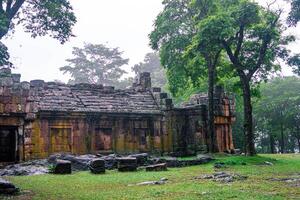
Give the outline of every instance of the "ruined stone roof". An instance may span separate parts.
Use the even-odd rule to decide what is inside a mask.
[[[35,113],[48,111],[53,112],[70,112],[93,113],[120,113],[153,114],[160,114],[162,113],[161,109],[162,107],[152,93],[151,86],[147,81],[151,81],[149,73],[143,73],[141,81],[135,84],[135,86],[130,89],[122,90],[116,90],[113,88],[115,87],[89,84],[81,84],[71,85],[52,82],[45,83],[43,80],[35,80],[28,82],[20,82],[20,74],[12,74],[10,69],[0,69],[0,113],[27,113],[27,118],[34,118]]]
[[[83,84],[73,85],[68,85],[49,83],[42,87],[31,87],[29,99],[34,103],[34,112],[43,111],[72,112],[116,113],[146,113],[157,114],[161,113],[160,109],[150,91],[144,90],[137,91],[133,89],[121,90],[116,90],[112,87],[104,87],[100,85]]]

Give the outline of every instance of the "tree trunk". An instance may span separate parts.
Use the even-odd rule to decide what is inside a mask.
[[[246,144],[246,155],[253,156],[256,154],[254,141],[253,122],[252,112],[251,95],[250,84],[247,78],[245,77],[240,77],[243,88],[243,97],[244,103],[243,101],[244,109],[244,131]]]
[[[218,152],[217,142],[216,137],[215,129],[214,116],[214,89],[215,71],[215,67],[210,64],[208,66],[208,107],[208,134],[210,137],[210,149],[209,147],[210,152]]]
[[[284,153],[285,148],[284,145],[285,147],[284,142],[284,135],[283,124],[281,121],[280,125],[280,129],[281,133],[280,131],[281,135],[280,148],[280,152],[283,153]]]
[[[300,154],[300,128],[298,125],[297,128],[296,137],[298,144],[299,152]]]
[[[272,154],[276,153],[275,152],[275,142],[274,137],[271,132],[269,138],[270,136],[270,149]]]

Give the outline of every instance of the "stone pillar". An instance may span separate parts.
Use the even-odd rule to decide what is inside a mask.
[[[144,89],[150,89],[151,87],[151,76],[149,72],[144,72],[140,74],[139,81],[139,85]]]
[[[134,82],[132,86],[135,90],[139,91],[152,90],[151,85],[152,85],[151,80],[151,74],[148,72],[144,72],[140,73],[138,77],[136,77]]]

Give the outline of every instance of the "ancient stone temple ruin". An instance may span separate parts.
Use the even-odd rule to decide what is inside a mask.
[[[183,154],[206,151],[209,142],[207,132],[207,95],[194,95],[189,102],[176,108],[167,93],[163,93],[160,88],[151,88],[151,78],[149,73],[142,73],[137,81],[130,89],[118,90],[107,86],[87,84],[70,85],[53,82],[45,82],[41,80],[34,80],[30,82],[20,82],[20,75],[11,73],[11,69],[0,69],[0,162],[14,162],[48,157],[52,153],[64,152],[77,154],[96,153],[109,153],[114,152],[122,154],[141,152],[146,152],[158,154],[175,152]],[[232,98],[226,95],[222,89],[218,88],[215,95],[215,119],[217,138],[217,145],[220,152],[229,152],[233,150],[232,131],[231,127],[234,120],[234,102]]]

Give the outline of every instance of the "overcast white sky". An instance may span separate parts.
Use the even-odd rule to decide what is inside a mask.
[[[124,51],[124,57],[129,58],[131,62],[127,68],[129,70],[131,66],[143,60],[145,54],[151,51],[149,44],[148,34],[151,32],[153,23],[155,18],[162,9],[161,0],[70,0],[74,8],[78,22],[74,28],[75,37],[65,44],[62,45],[57,41],[48,37],[37,38],[33,39],[28,34],[24,33],[22,29],[18,28],[15,33],[11,37],[7,38],[4,42],[8,47],[13,61],[16,67],[13,71],[22,74],[22,80],[28,81],[34,79],[43,79],[47,81],[58,79],[67,82],[68,76],[62,74],[58,68],[65,65],[65,59],[72,57],[71,51],[73,46],[82,47],[84,42],[88,42],[98,44],[106,44],[111,47],[120,47],[120,50]],[[299,41],[290,47],[295,52],[300,53]],[[285,69],[283,74],[287,75],[291,74],[289,70]],[[292,32],[300,33],[300,26]],[[265,2],[265,0],[258,0],[261,2]]]

